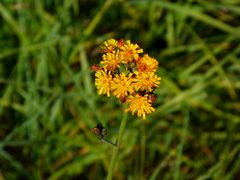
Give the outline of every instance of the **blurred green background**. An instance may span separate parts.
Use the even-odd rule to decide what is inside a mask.
[[[114,173],[114,179],[199,179],[222,179],[227,180],[240,179],[240,42],[240,0],[161,0],[157,1],[137,0],[60,0],[1,0],[0,5],[0,179],[105,179],[110,163],[113,147],[98,140],[90,130],[100,121],[108,128],[108,140],[115,141],[123,112],[121,103],[115,98],[99,96],[94,85],[93,73],[89,69],[91,65],[99,62],[101,58],[98,48],[103,41],[110,38],[121,39],[129,39],[143,48],[145,52],[159,61],[158,75],[162,77],[161,87],[154,91],[158,98],[154,105],[157,110],[144,121],[129,115],[119,155],[117,167]]]

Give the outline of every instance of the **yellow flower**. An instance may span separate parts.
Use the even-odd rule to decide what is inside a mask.
[[[127,100],[127,101],[129,104],[129,108],[128,108],[125,110],[126,112],[131,111],[133,116],[136,113],[138,117],[143,117],[143,119],[145,119],[147,114],[149,114],[155,111],[155,109],[153,108],[151,103],[149,99],[148,100],[148,95],[142,96],[141,96],[138,94],[134,96],[130,96]]]
[[[139,49],[141,48],[136,44],[133,44],[129,41],[131,40],[127,40],[125,44],[124,45],[120,47],[121,53],[123,55],[123,59],[122,63],[126,63],[125,64],[134,61],[132,60],[137,60],[139,58],[139,54],[143,52],[143,49]]]
[[[100,62],[101,66],[94,65],[90,68],[95,71],[95,85],[97,89],[99,95],[105,95],[109,96],[112,95],[118,98],[122,103],[126,102],[128,106],[125,110],[126,112],[131,111],[133,115],[135,114],[139,117],[145,119],[147,115],[151,113],[156,110],[152,106],[153,102],[156,100],[157,96],[153,94],[154,89],[159,86],[161,78],[156,75],[155,73],[158,67],[158,61],[147,54],[141,55],[143,53],[143,49],[140,48],[138,44],[134,44],[129,40],[125,41],[121,38],[118,42],[114,39],[109,39],[103,43],[100,47],[103,54]]]
[[[112,81],[112,77],[111,72],[106,70],[105,68],[104,70],[100,70],[95,73],[95,77],[96,77],[95,81],[95,85],[98,91],[99,95],[105,95],[110,96],[110,93]]]
[[[146,91],[150,92],[154,89],[153,88],[159,87],[160,82],[161,78],[156,75],[152,72],[144,72],[138,73],[140,72],[135,72],[136,76],[134,79],[134,86],[136,90]]]
[[[108,40],[103,42],[103,45],[100,46],[100,49],[102,53],[110,53],[114,51],[118,45],[118,42],[114,39],[110,39]]]
[[[112,93],[115,96],[119,98],[122,98],[128,96],[128,95],[133,93],[134,91],[134,89],[132,79],[132,75],[134,74],[130,73],[127,77],[125,73],[121,73],[119,76],[118,74],[113,78],[113,82],[111,87]]]
[[[103,67],[110,71],[114,71],[115,69],[120,67],[119,63],[121,59],[121,55],[118,50],[116,51],[111,52],[113,53],[109,53],[103,54],[103,58],[102,56],[103,60],[99,63],[104,65],[103,66]]]
[[[155,72],[158,66],[158,61],[155,59],[148,56],[148,54],[145,54],[144,56],[140,58],[136,61],[138,70],[140,72]]]

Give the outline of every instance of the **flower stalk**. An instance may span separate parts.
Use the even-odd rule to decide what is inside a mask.
[[[110,164],[109,170],[108,171],[107,180],[112,180],[113,174],[116,166],[118,155],[118,154],[122,140],[127,121],[127,113],[124,113],[123,117],[121,121],[120,128],[116,143],[117,147],[115,148],[114,149]]]

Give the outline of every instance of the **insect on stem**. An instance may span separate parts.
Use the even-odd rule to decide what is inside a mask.
[[[115,147],[116,147],[116,142],[115,144],[105,138],[105,137],[107,133],[107,129],[103,127],[102,123],[98,123],[97,126],[92,129],[93,133],[98,137],[98,139],[105,143],[109,144]]]

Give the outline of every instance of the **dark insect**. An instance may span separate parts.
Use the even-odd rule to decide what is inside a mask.
[[[107,133],[107,129],[104,127],[103,127],[102,123],[98,123],[96,127],[92,128],[93,133],[98,137],[98,139],[115,147],[116,147],[116,142],[115,144],[105,138],[105,137]]]
[[[106,136],[107,132],[107,129],[103,127],[102,123],[98,123],[97,126],[92,129],[93,133],[100,139],[101,139],[105,138],[103,137]]]

